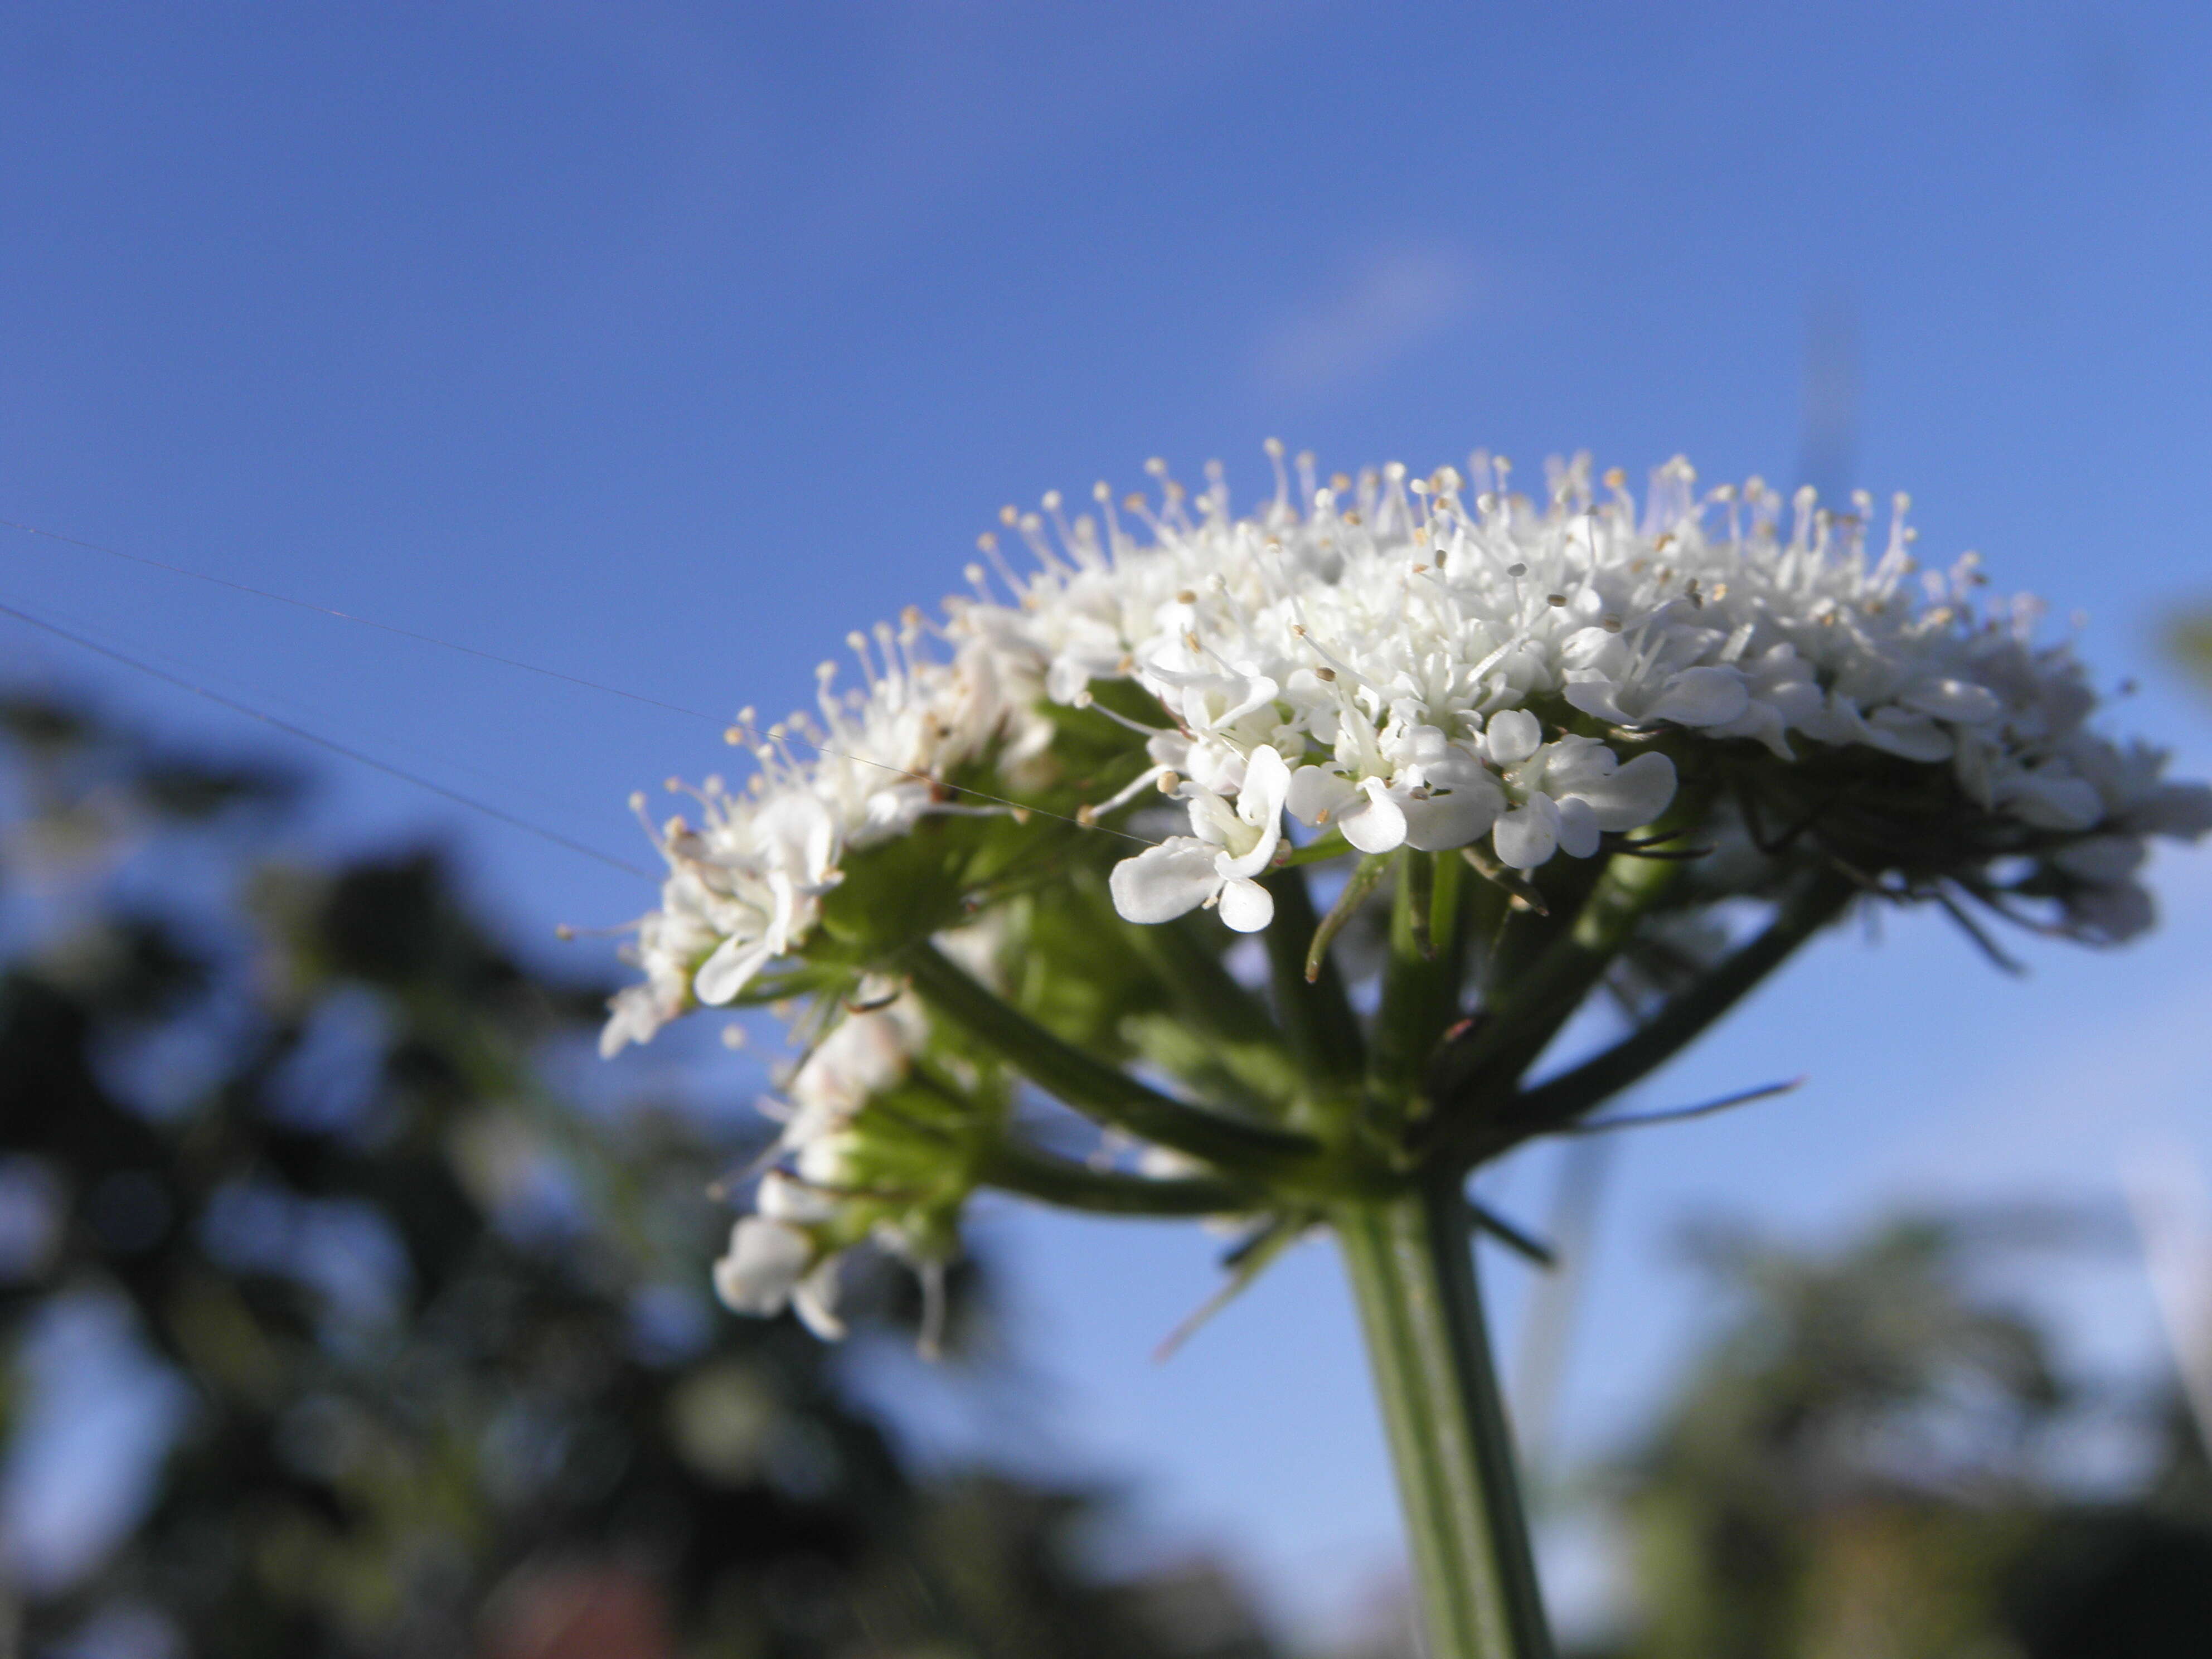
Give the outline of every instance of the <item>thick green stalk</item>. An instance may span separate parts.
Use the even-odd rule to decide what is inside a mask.
[[[1456,1018],[1465,961],[1465,936],[1459,921],[1460,878],[1465,867],[1459,860],[1406,848],[1395,855],[1396,880],[1381,1001],[1369,1050],[1369,1085],[1372,1094],[1397,1111],[1407,1107],[1437,1042]]]
[[[1473,1261],[1468,1209],[1455,1177],[1437,1177],[1393,1199],[1340,1207],[1332,1216],[1358,1304],[1395,1468],[1431,1659],[1551,1659],[1553,1652],[1536,1579],[1510,1437],[1491,1355]]]
[[[1680,873],[1680,864],[1621,855],[1611,859],[1569,927],[1556,934],[1533,963],[1498,991],[1482,1026],[1465,1046],[1446,1054],[1435,1084],[1440,1115],[1456,1133],[1469,1111],[1504,1093],[1556,1035],[1608,968],[1641,916]]]
[[[907,947],[897,960],[929,1008],[992,1048],[1036,1085],[1093,1120],[1242,1173],[1284,1173],[1309,1166],[1321,1151],[1316,1143],[1303,1136],[1242,1121],[1184,1103],[1158,1091],[1060,1038],[978,981],[925,940]]]
[[[1094,1213],[1136,1217],[1186,1217],[1248,1212],[1265,1207],[1266,1191],[1252,1185],[1210,1177],[1143,1177],[1099,1170],[1007,1140],[985,1150],[975,1164],[975,1177],[980,1182],[1052,1205]]]

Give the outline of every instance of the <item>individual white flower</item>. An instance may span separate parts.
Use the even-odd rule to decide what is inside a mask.
[[[1424,851],[1441,851],[1468,845],[1488,830],[1506,803],[1504,793],[1476,753],[1431,726],[1415,726],[1376,744],[1388,776],[1349,777],[1343,764],[1302,766],[1293,775],[1285,804],[1291,815],[1308,825],[1337,827],[1355,848],[1368,854],[1387,853],[1403,844]]]
[[[723,863],[735,893],[759,918],[758,928],[732,933],[701,965],[693,978],[693,990],[703,1004],[720,1006],[732,1001],[764,966],[786,953],[813,917],[817,899],[836,884],[839,828],[820,800],[807,795],[783,795],[772,800],[752,819],[749,862],[742,866]]]
[[[773,1170],[760,1182],[755,1214],[740,1218],[733,1225],[728,1250],[714,1265],[712,1278],[718,1297],[736,1313],[771,1317],[790,1306],[811,1331],[828,1340],[842,1337],[845,1328],[836,1315],[838,1256],[824,1250],[809,1228],[833,1218],[836,1206],[807,1187]]]
[[[1279,751],[1263,747],[1250,756],[1234,802],[1195,782],[1184,785],[1194,836],[1172,837],[1115,866],[1109,885],[1118,913],[1131,921],[1153,923],[1170,921],[1204,904],[1218,903],[1223,921],[1234,930],[1249,933],[1264,929],[1273,917],[1273,897],[1253,878],[1269,869],[1281,839],[1281,814],[1291,777]]]
[[[1669,723],[1694,727],[1723,727],[1742,717],[1751,700],[1742,673],[1730,665],[1693,665],[1670,671],[1662,660],[1642,660],[1621,636],[1601,629],[1586,629],[1563,642],[1562,660],[1581,665],[1565,670],[1564,696],[1571,707],[1626,726],[1647,726]]]
[[[1662,754],[1648,751],[1621,766],[1610,749],[1593,739],[1571,735],[1544,744],[1540,723],[1524,710],[1506,710],[1492,718],[1483,738],[1487,757],[1502,769],[1505,792],[1517,804],[1498,819],[1492,835],[1498,859],[1515,868],[1532,869],[1547,862],[1556,850],[1586,858],[1597,852],[1602,831],[1632,830],[1651,823],[1670,803],[1676,786],[1674,763]]]
[[[688,871],[678,870],[664,886],[662,908],[639,921],[637,942],[624,951],[625,957],[645,969],[646,981],[625,988],[609,1000],[611,1016],[599,1037],[599,1053],[610,1059],[629,1042],[644,1043],[691,1005],[692,967],[717,947],[725,930],[717,924],[716,902]]]
[[[792,1109],[779,1140],[787,1149],[799,1149],[849,1123],[873,1097],[904,1079],[927,1035],[927,1019],[916,998],[906,993],[883,1007],[845,1014],[794,1071],[786,1090]]]
[[[1306,765],[1293,775],[1286,794],[1285,807],[1300,821],[1314,827],[1334,827],[1357,850],[1371,854],[1388,853],[1406,842],[1409,827],[1405,805],[1411,789],[1394,790],[1384,776],[1351,777],[1335,766]]]

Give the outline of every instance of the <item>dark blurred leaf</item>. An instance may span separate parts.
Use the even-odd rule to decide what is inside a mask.
[[[162,817],[184,822],[203,822],[237,805],[278,806],[291,803],[301,791],[296,778],[272,769],[214,765],[173,759],[149,764],[139,773],[139,787],[149,805]]]
[[[82,709],[29,692],[0,693],[0,730],[25,749],[48,754],[80,746],[90,740],[97,728]]]

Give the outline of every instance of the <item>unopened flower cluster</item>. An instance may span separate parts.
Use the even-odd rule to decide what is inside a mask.
[[[2106,940],[2147,926],[2149,904],[2132,879],[2149,835],[2198,836],[2212,823],[2212,795],[2163,781],[2161,753],[2116,744],[2087,726],[2097,699],[2067,647],[2040,642],[2033,603],[1988,604],[1975,557],[1923,570],[1899,497],[1883,538],[1863,495],[1849,514],[1819,513],[1808,490],[1789,504],[1759,482],[1704,491],[1680,459],[1658,471],[1640,507],[1615,473],[1594,482],[1585,461],[1553,468],[1541,503],[1514,492],[1502,459],[1413,479],[1399,466],[1322,482],[1302,456],[1295,489],[1273,445],[1277,489],[1259,512],[1237,518],[1217,468],[1195,495],[1164,476],[1152,498],[1096,492],[1098,514],[1068,520],[1055,494],[1037,514],[1004,514],[1034,563],[1018,574],[990,537],[968,596],[854,641],[866,683],[840,693],[824,665],[815,711],[758,732],[748,714],[733,731],[761,763],[743,791],[699,790],[700,821],[672,820],[656,836],[670,867],[659,908],[643,921],[635,954],[647,979],[618,996],[602,1046],[611,1054],[696,1004],[728,1004],[769,963],[800,951],[847,864],[933,812],[1005,810],[938,787],[953,769],[991,756],[1007,799],[1054,740],[1046,705],[1090,706],[1100,682],[1129,681],[1148,696],[1139,774],[1086,820],[1172,797],[1188,823],[1114,869],[1110,891],[1124,919],[1155,924],[1208,905],[1234,930],[1266,928],[1274,902],[1261,883],[1286,842],[1336,832],[1359,854],[1469,848],[1523,873],[1662,817],[1679,786],[1663,738],[1725,745],[1787,767],[1855,748],[1945,771],[1969,810],[2025,830],[2063,893],[2062,926]],[[790,1233],[740,1232],[731,1301],[761,1305],[747,1285],[803,1285],[817,1257],[793,1243],[819,1204],[806,1161],[859,1108],[803,1108],[785,1133],[799,1165],[763,1188],[762,1214]]]

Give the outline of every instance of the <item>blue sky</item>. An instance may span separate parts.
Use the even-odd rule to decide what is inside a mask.
[[[1705,474],[1911,489],[1929,552],[1983,549],[1998,580],[2081,609],[2092,660],[2146,689],[2121,717],[2212,772],[2212,716],[2154,664],[2161,609],[2212,586],[2202,495],[2212,433],[2212,15],[2186,5],[1420,6],[689,6],[633,3],[339,7],[14,5],[0,30],[0,514],[713,712],[799,702],[848,629],[945,592],[1000,502],[1218,457],[1255,494],[1270,434],[1340,465],[1589,449],[1637,474],[1680,450]],[[1647,1410],[1705,1309],[1664,1242],[1691,1207],[1715,1205],[1797,1229],[1843,1225],[1911,1192],[2109,1190],[2130,1136],[2207,1146],[2207,1063],[2188,1034],[2212,1006],[2212,878],[2170,857],[2166,936],[2112,958],[2033,949],[2034,978],[2002,981],[1941,929],[1905,922],[1878,954],[1832,940],[1664,1084],[1682,1097],[1813,1070],[1801,1096],[1622,1149],[1559,1432],[1594,1446]],[[1139,1478],[1160,1525],[1237,1552],[1304,1607],[1340,1604],[1393,1550],[1389,1499],[1333,1266],[1310,1249],[1163,1372],[1143,1357],[1207,1283],[1203,1239],[1005,1216],[986,1230],[1016,1241],[1041,1436]],[[727,761],[699,723],[0,531],[0,597],[570,836],[637,858],[629,791]],[[316,832],[333,844],[442,831],[520,933],[633,915],[649,896],[635,880],[365,772],[331,772]],[[170,729],[255,743],[251,726],[5,625],[9,667],[88,686]],[[2154,1354],[2148,1299],[2124,1262],[2075,1295],[2087,1341],[2116,1359]],[[1504,1197],[1540,1212],[1545,1173],[1505,1171]]]

